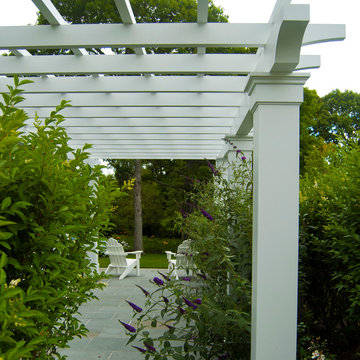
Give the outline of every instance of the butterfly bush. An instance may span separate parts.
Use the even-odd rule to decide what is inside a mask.
[[[128,332],[130,343],[136,340],[144,344],[140,348],[134,346],[136,350],[144,354],[146,360],[151,358],[156,360],[169,359],[181,360],[202,359],[212,360],[223,359],[250,359],[251,249],[252,227],[252,176],[250,160],[242,158],[240,153],[235,164],[228,164],[233,173],[233,180],[224,180],[221,174],[224,169],[218,169],[208,161],[209,169],[213,174],[213,180],[206,183],[193,182],[193,192],[189,194],[183,206],[186,210],[186,217],[180,209],[177,221],[177,229],[192,239],[189,253],[196,267],[189,272],[183,272],[186,276],[177,281],[173,276],[161,273],[150,281],[149,289],[138,287],[143,292],[146,303],[142,313],[135,311],[132,324],[136,325],[136,333]],[[155,286],[155,292],[147,291]]]

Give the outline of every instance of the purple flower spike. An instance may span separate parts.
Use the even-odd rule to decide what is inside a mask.
[[[236,149],[238,147],[234,145],[233,148],[234,149]]]
[[[205,274],[202,274],[201,273],[197,274],[198,276],[205,280],[207,280],[207,278]]]
[[[181,280],[186,281],[191,281],[191,278],[189,277],[185,277]]]
[[[145,347],[151,352],[154,352],[152,353],[156,352],[156,351],[155,347],[154,347],[151,345],[145,342],[144,343]]]
[[[140,288],[145,295],[146,296],[150,296],[150,293],[146,290],[140,286],[139,285],[135,285],[139,288]]]
[[[138,312],[142,312],[143,309],[135,304],[126,300],[126,301],[134,310]]]
[[[183,218],[187,218],[188,216],[189,215],[185,212],[186,211],[181,208],[180,209],[180,210],[180,211]]]
[[[130,332],[136,332],[136,329],[132,326],[128,324],[121,321],[119,322]]]
[[[136,346],[131,346],[136,349],[140,352],[142,353],[146,353],[147,350]]]
[[[167,297],[163,296],[163,299],[165,303],[169,303],[169,299]]]
[[[189,300],[184,297],[183,296],[184,301],[186,304],[187,305],[190,307],[192,307],[194,310],[197,309],[197,305],[194,304]]]
[[[160,286],[164,284],[164,281],[161,279],[157,277],[154,277],[153,280],[156,284]]]
[[[185,314],[186,311],[181,307],[178,307],[178,309],[181,314]]]
[[[200,209],[201,213],[208,219],[211,221],[215,220],[214,219],[211,215],[204,210],[202,209]]]
[[[202,300],[198,298],[193,301],[196,305],[197,303],[199,306],[202,302]]]
[[[165,280],[170,281],[170,277],[169,277],[163,273],[159,271],[158,272]]]
[[[246,160],[246,156],[243,156],[242,155],[241,160],[245,161]]]
[[[215,169],[213,165],[212,166],[211,162],[206,159],[208,165],[214,175],[216,175],[220,172],[219,171]]]
[[[236,150],[236,153],[241,153],[241,150]]]

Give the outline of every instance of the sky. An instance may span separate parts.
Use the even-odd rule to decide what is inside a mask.
[[[323,96],[335,89],[340,89],[341,91],[350,90],[360,93],[360,23],[359,19],[360,7],[360,0],[292,0],[293,4],[310,4],[310,23],[346,24],[346,39],[341,42],[333,42],[307,46],[302,48],[302,54],[321,55],[321,68],[307,71],[312,74],[305,86],[317,90],[319,95]],[[229,21],[233,23],[240,22],[268,22],[276,0],[214,0],[215,4],[224,8],[225,14],[229,15]],[[0,25],[26,25],[35,23],[37,9],[30,0],[0,0]]]

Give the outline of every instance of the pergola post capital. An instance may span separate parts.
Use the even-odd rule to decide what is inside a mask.
[[[274,75],[267,73],[253,73],[248,76],[248,81],[244,91],[248,93],[248,106],[252,114],[260,104],[272,104],[276,105],[287,104],[301,104],[303,100],[303,86],[310,76],[308,73],[296,73],[280,75]]]

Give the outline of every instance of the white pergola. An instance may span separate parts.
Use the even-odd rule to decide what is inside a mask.
[[[49,0],[32,0],[51,25],[17,26],[0,26],[0,49],[10,50],[17,56],[0,58],[0,90],[5,92],[13,74],[29,77],[35,82],[25,86],[25,101],[19,105],[32,117],[37,113],[40,118],[45,118],[62,99],[71,100],[72,106],[61,113],[67,118],[63,125],[67,128],[71,146],[80,147],[86,143],[92,143],[91,158],[146,159],[216,159],[220,164],[223,159],[234,157],[234,149],[223,140],[230,139],[240,150],[253,153],[254,181],[253,287],[251,360],[296,360],[298,228],[299,107],[303,99],[303,86],[310,75],[300,70],[320,67],[320,56],[301,55],[301,46],[345,39],[345,25],[310,24],[310,5],[291,4],[291,0],[278,0],[268,23],[207,23],[208,0],[198,0],[198,23],[174,23],[136,24],[129,0],[114,0],[124,24],[69,25]],[[258,49],[257,54],[206,54],[206,47],[254,47]],[[196,54],[147,54],[144,47],[190,47],[198,49]],[[135,48],[135,55],[124,54],[89,55],[85,48],[121,48]],[[28,49],[60,49],[71,49],[72,55],[43,55],[31,56]]]

